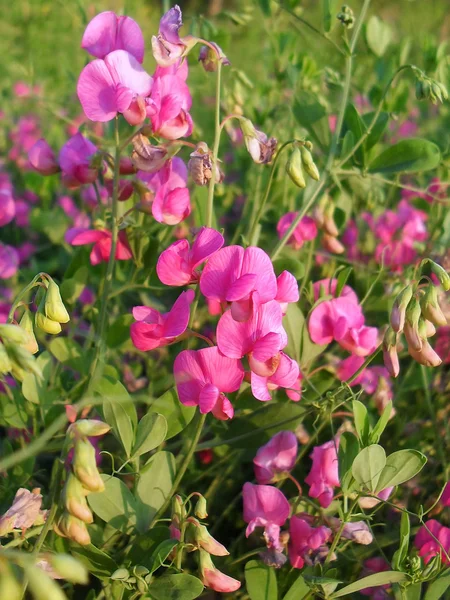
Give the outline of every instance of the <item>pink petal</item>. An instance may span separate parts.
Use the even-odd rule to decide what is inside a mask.
[[[118,235],[118,239],[116,249],[116,253],[115,258],[118,260],[130,260],[133,256],[128,241],[126,233],[123,229]]]
[[[253,396],[257,399],[261,401],[271,401],[271,395],[268,388],[268,384],[269,378],[256,375],[252,370],[251,375],[251,388]]]
[[[107,237],[110,237],[111,234],[108,235],[109,232],[102,230],[86,230],[78,233],[73,237],[70,243],[75,246],[84,245],[88,244],[95,243]]]
[[[275,356],[281,348],[282,340],[280,334],[274,332],[270,332],[257,340],[254,345],[252,353],[255,360],[262,362],[264,362]]]
[[[85,66],[79,77],[77,85],[77,93],[84,112],[88,118],[93,121],[106,122],[112,120],[116,115],[118,110],[117,105],[115,87],[115,83],[105,62],[100,59],[96,59]]]
[[[276,372],[270,378],[270,382],[284,388],[292,388],[296,383],[300,374],[300,370],[297,362],[285,354],[286,353],[280,352],[280,362]]]
[[[112,11],[106,11],[97,15],[89,22],[83,35],[81,47],[95,57],[102,59],[109,53],[116,49],[115,43],[117,30],[117,16]]]
[[[171,338],[175,338],[184,333],[189,323],[190,311],[190,305],[194,299],[195,293],[192,289],[181,293],[181,294],[175,302],[170,312],[165,315],[164,332],[165,337]]]
[[[228,357],[233,358],[240,359],[251,351],[253,347],[254,341],[252,334],[254,330],[254,324],[251,319],[247,321],[239,322],[234,319],[231,311],[226,311],[219,320],[216,333],[218,346],[221,352]]]
[[[138,349],[142,351],[147,351],[152,350],[160,346],[162,338],[155,330],[155,324],[148,324],[143,321],[137,321],[139,322],[132,323],[130,327],[130,334],[133,345]]]
[[[175,242],[160,254],[156,267],[156,271],[160,281],[166,285],[177,286],[187,285],[192,279],[192,270],[193,266],[188,257],[190,248],[188,240],[184,239]]]
[[[240,361],[222,355],[217,347],[203,349],[198,351],[199,360],[206,380],[214,384],[221,392],[228,393],[238,390],[242,382],[244,375],[244,371]]]
[[[234,409],[231,403],[227,397],[222,394],[219,397],[217,402],[213,408],[212,413],[214,417],[220,420],[227,420],[233,418],[234,414]]]
[[[210,413],[217,401],[219,397],[220,393],[219,389],[215,386],[211,384],[206,384],[202,389],[199,396],[199,408],[201,414],[205,414]]]
[[[125,50],[135,57],[139,63],[143,63],[145,45],[142,32],[138,24],[131,18],[127,16],[119,16],[116,39],[116,49],[121,49]]]
[[[192,350],[184,350],[176,358],[174,364],[174,375],[179,398],[181,403],[187,406],[193,406],[198,404],[200,393],[206,383],[211,383],[206,380],[201,366],[199,362],[199,357],[197,352]]]
[[[224,239],[222,235],[214,229],[206,227],[202,227],[199,232],[192,246],[191,254],[190,258],[191,262],[191,266],[193,269],[210,257],[222,247],[224,243]]]
[[[230,286],[240,275],[242,261],[244,253],[244,249],[239,246],[228,246],[217,251],[210,259],[203,270],[200,281],[200,288],[202,293],[208,298],[224,302]]]
[[[293,275],[289,272],[285,270],[278,276],[277,281],[277,294],[275,298],[278,302],[289,303],[293,303],[299,301],[299,289],[297,281]]]
[[[260,518],[269,523],[273,523],[282,526],[289,516],[290,510],[290,506],[288,501],[282,492],[277,488],[273,486],[261,485],[254,485],[248,482],[243,485],[243,494],[244,506],[243,517],[245,522],[250,523],[253,519]]]
[[[255,288],[256,283],[257,279],[257,275],[253,273],[247,273],[237,279],[232,283],[227,292],[226,301],[231,302],[236,301],[247,298],[250,294]]]
[[[245,251],[242,263],[241,275],[248,273],[255,273],[257,276],[255,287],[259,294],[261,304],[269,301],[275,298],[277,293],[277,282],[270,257],[261,249],[256,247],[248,247]]]
[[[141,65],[134,56],[124,50],[117,50],[107,55],[104,62],[109,71],[114,84],[121,84],[131,90],[136,94],[143,96],[144,98],[150,94],[153,83],[152,77],[148,75]]]
[[[185,187],[167,191],[166,186],[162,186],[158,191],[152,205],[152,214],[157,221],[165,223],[169,225],[174,225],[179,223],[189,215],[191,211],[189,190]]]

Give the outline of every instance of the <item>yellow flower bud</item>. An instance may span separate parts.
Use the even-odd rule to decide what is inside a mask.
[[[86,496],[89,492],[83,486],[81,482],[77,479],[73,473],[70,473],[63,490],[62,499],[65,507],[68,512],[82,521],[89,524],[93,522],[93,515],[87,504]]]
[[[38,353],[39,347],[34,333],[33,320],[31,314],[29,310],[25,310],[25,311],[19,323],[20,328],[21,328],[26,332],[28,337],[28,341],[22,346],[26,349],[32,354]]]
[[[305,179],[303,174],[302,165],[301,154],[299,148],[295,147],[292,152],[286,164],[286,171],[288,175],[295,185],[301,188],[305,188],[306,184]]]
[[[89,441],[83,438],[81,438],[75,441],[74,456],[72,466],[73,471],[75,475],[87,490],[91,492],[100,492],[104,490],[104,483],[97,468],[95,456],[95,449]]]
[[[0,324],[0,336],[4,341],[8,341],[17,344],[24,345],[28,342],[28,337],[26,331],[17,325],[13,324]]]
[[[316,165],[313,160],[311,152],[304,146],[301,146],[300,149],[302,161],[305,170],[309,176],[313,179],[317,181],[320,179],[320,175]]]
[[[0,372],[1,374],[5,374],[10,372],[13,366],[5,347],[1,342],[0,344]]]
[[[71,425],[70,428],[71,432],[87,437],[95,437],[103,435],[110,431],[111,427],[107,424],[101,421],[94,419],[80,419]]]
[[[55,335],[61,332],[61,327],[60,323],[49,318],[45,315],[44,308],[45,304],[44,299],[41,302],[35,315],[35,325],[40,329],[49,334]]]
[[[58,285],[52,280],[50,280],[48,285],[47,292],[45,296],[44,308],[46,317],[59,323],[66,323],[71,319],[65,307],[61,297]]]

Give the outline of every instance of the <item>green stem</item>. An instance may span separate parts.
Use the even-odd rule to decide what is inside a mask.
[[[212,162],[212,167],[211,178],[208,189],[207,209],[206,222],[207,227],[212,227],[214,196],[214,191],[216,180],[216,173],[218,166],[218,155],[221,131],[220,112],[221,82],[221,69],[222,65],[221,61],[218,61],[217,69],[216,82],[215,118],[215,129]]]
[[[350,508],[348,513],[345,517],[341,524],[339,529],[335,535],[333,541],[331,545],[325,561],[324,566],[328,565],[332,558],[333,554],[335,551],[342,535],[344,528],[346,524],[349,520],[356,505],[358,501],[357,497]]]
[[[9,312],[7,322],[9,323],[14,319],[14,314],[20,303],[23,298],[27,295],[30,290],[38,284],[38,280],[46,274],[40,271],[33,279],[18,295],[15,299],[13,303]]]
[[[177,490],[182,480],[197,447],[198,442],[202,433],[203,427],[206,420],[206,414],[204,414],[199,416],[198,423],[190,446],[180,466],[170,491],[167,496],[165,501],[155,515],[149,527],[152,528],[165,512],[171,501],[172,497]]]

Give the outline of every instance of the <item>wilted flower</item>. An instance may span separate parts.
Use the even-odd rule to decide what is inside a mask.
[[[19,488],[15,495],[12,505],[0,519],[0,536],[6,535],[14,529],[26,529],[32,526],[39,520],[43,522],[45,513],[41,512],[42,496],[37,490],[30,491],[24,488]]]
[[[228,66],[231,64],[229,60],[225,55],[220,47],[214,42],[210,42],[210,45],[201,47],[198,60],[203,64],[205,71],[212,72],[217,71],[218,65],[220,63],[224,66]]]

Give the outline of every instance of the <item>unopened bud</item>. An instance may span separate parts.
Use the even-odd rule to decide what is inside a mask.
[[[19,323],[20,328],[21,328],[27,333],[28,339],[27,343],[22,346],[32,354],[38,353],[39,347],[34,333],[33,320],[31,314],[29,310],[25,310],[25,311]]]
[[[141,134],[137,134],[133,139],[133,146],[134,150],[131,156],[132,163],[136,168],[145,172],[153,173],[159,170],[164,164],[167,158],[168,153],[167,149],[161,146],[155,146],[151,145],[147,137]]]
[[[85,523],[79,519],[68,513],[64,513],[62,517],[54,528],[57,534],[64,536],[82,545],[86,545],[90,544],[91,540]]]
[[[12,371],[13,365],[4,345],[0,342],[0,373],[2,374],[6,374]]]
[[[275,138],[268,138],[266,134],[256,129],[250,120],[242,117],[240,120],[240,124],[246,147],[254,162],[260,164],[265,164],[270,162],[276,149],[277,141]]]
[[[68,478],[65,484],[62,496],[62,500],[67,511],[72,515],[84,522],[88,524],[93,523],[93,515],[87,504],[86,496],[89,492],[82,484],[76,476],[73,473],[69,473]]]
[[[421,319],[424,323],[424,329],[423,327],[425,337],[428,338],[434,336],[436,333],[436,329],[433,323],[432,322],[425,319]],[[419,325],[419,331],[420,329],[420,323]]]
[[[189,542],[201,548],[210,554],[217,556],[225,556],[230,554],[225,547],[213,537],[210,534],[205,526],[200,524],[196,519],[191,517],[187,520],[189,521],[189,526],[186,537]]]
[[[208,517],[207,508],[207,502],[203,495],[199,494],[197,502],[194,510],[194,514],[199,518],[201,519],[205,519]]]
[[[116,569],[112,574],[110,578],[110,579],[114,580],[125,581],[130,577],[130,573],[128,569],[121,567],[123,568]]]
[[[89,574],[85,566],[73,557],[67,554],[55,554],[49,557],[49,561],[54,570],[64,579],[75,584],[86,585],[89,580]]]
[[[51,319],[46,316],[45,311],[45,298],[43,298],[39,305],[37,312],[35,314],[35,325],[40,329],[49,334],[55,335],[61,332],[62,329],[60,323]]]
[[[94,419],[81,419],[72,424],[70,428],[71,433],[78,434],[82,436],[89,437],[94,437],[101,436],[107,433],[111,428],[109,425],[101,421]]]
[[[420,351],[415,350],[412,346],[408,346],[408,351],[411,357],[418,362],[418,363],[428,367],[435,367],[439,366],[443,361],[431,346],[423,333],[423,337],[421,338],[422,346]]]
[[[97,468],[95,456],[95,449],[89,441],[83,438],[76,439],[74,450],[74,456],[72,464],[72,468],[75,475],[78,478],[85,488],[91,492],[100,492],[104,490],[104,483]]]
[[[214,49],[209,46],[202,46],[200,50],[198,59],[203,65],[205,71],[212,72],[217,71],[219,62],[224,66],[228,66],[231,64],[229,60],[225,55],[222,50],[218,45],[213,42],[209,42]]]
[[[50,280],[47,289],[44,306],[45,314],[47,318],[60,323],[66,323],[71,319],[63,303],[58,285],[52,280]]]
[[[408,348],[411,348],[419,353],[422,346],[422,340],[419,334],[419,328],[418,328],[421,311],[420,303],[416,296],[413,296],[407,306],[405,316],[404,333],[408,344]]]
[[[313,179],[317,181],[320,179],[320,175],[316,165],[315,164],[311,153],[306,146],[301,146],[300,149],[302,161],[305,170],[309,176]]]
[[[365,545],[369,545],[373,540],[373,536],[366,522],[361,521],[359,522],[352,522],[346,523],[342,531],[342,537],[346,539],[350,539],[359,544]]]
[[[240,588],[241,584],[239,581],[226,575],[217,569],[211,559],[209,553],[200,548],[199,552],[200,576],[202,583],[207,587],[219,592],[233,592]]]
[[[301,188],[305,188],[306,184],[302,168],[302,163],[300,149],[296,146],[292,151],[290,156],[286,164],[286,171],[288,175],[295,185]]]
[[[336,254],[341,254],[345,252],[345,248],[343,244],[339,241],[337,237],[332,236],[328,234],[323,234],[322,239],[322,244],[325,250],[331,253]]]
[[[339,233],[336,223],[334,219],[334,212],[335,208],[333,202],[330,200],[327,205],[324,212],[323,219],[323,225],[325,232],[331,236],[336,238]]]
[[[447,321],[439,305],[438,297],[436,288],[433,284],[429,284],[420,302],[423,316],[437,326],[443,326],[447,325]]]
[[[429,261],[431,268],[432,272],[435,274],[444,290],[445,291],[450,291],[450,277],[445,269],[441,266],[433,261]]]
[[[393,330],[398,333],[402,331],[404,327],[405,321],[406,309],[412,297],[413,289],[411,285],[408,285],[399,293],[395,299],[391,312],[390,317],[390,323]]]
[[[342,25],[348,29],[352,29],[354,25],[355,21],[354,13],[350,7],[344,4],[341,9],[336,18],[340,21]]]
[[[392,377],[397,377],[400,371],[399,362],[396,345],[397,345],[397,335],[390,326],[388,328],[384,336],[383,343],[383,358],[385,366]]]
[[[40,568],[36,566],[27,566],[25,569],[29,587],[33,596],[34,600],[66,600],[66,597],[60,586]]]
[[[178,517],[180,523],[182,521],[186,518],[186,512],[182,498],[178,494],[172,497],[172,516],[174,516]]]
[[[5,344],[5,348],[12,365],[12,374],[21,381],[23,378],[20,372],[33,372],[37,377],[42,378],[42,373],[33,355],[28,350],[21,346],[12,344]],[[15,373],[20,376],[16,377]]]
[[[26,331],[17,325],[13,324],[0,324],[0,338],[4,341],[8,341],[17,344],[22,345],[26,345],[28,338]]]

